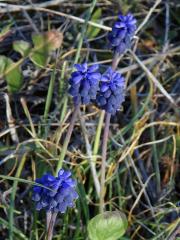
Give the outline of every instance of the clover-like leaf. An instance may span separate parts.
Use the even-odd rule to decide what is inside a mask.
[[[13,44],[13,49],[18,52],[23,56],[21,57],[26,57],[29,53],[31,49],[31,47],[30,43],[27,42],[22,40],[18,40],[20,41],[14,41]]]
[[[54,30],[39,34],[34,34],[32,37],[34,48],[32,49],[32,53],[30,56],[30,58],[34,64],[41,67],[45,67],[49,60],[49,58],[51,51],[55,50],[60,47],[62,43],[63,37],[62,33],[59,32],[55,30]]]
[[[11,60],[11,59],[5,56],[0,56],[0,77],[4,78],[6,81],[8,86],[8,90],[11,92],[15,92],[19,91],[22,85],[23,78],[19,65]]]
[[[8,36],[11,31],[11,29],[10,29],[13,23],[11,21],[10,23],[6,25],[2,28],[0,30],[0,41],[2,41]]]

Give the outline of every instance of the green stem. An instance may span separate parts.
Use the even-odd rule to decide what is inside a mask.
[[[157,185],[157,193],[160,193],[161,191],[161,179],[159,165],[159,161],[157,149],[156,144],[154,144],[152,145],[153,155],[153,163],[156,177]],[[156,141],[155,130],[154,126],[152,126],[150,130],[151,138],[153,142]],[[153,120],[153,116],[151,116],[151,120],[153,123],[154,118]]]
[[[63,106],[61,110],[60,121],[60,123],[62,123],[65,117],[67,112],[68,98],[66,95],[63,100],[64,104],[63,102]]]
[[[14,221],[14,204],[16,193],[18,182],[15,180],[13,184],[11,196],[10,201],[9,218],[9,240],[13,240],[14,239],[13,236],[13,231],[14,225],[13,227]],[[22,171],[26,160],[26,155],[28,154],[24,154],[20,162],[19,163],[19,164],[15,177],[18,178],[20,177]]]
[[[105,126],[104,131],[102,145],[103,143],[102,148],[102,156],[101,173],[100,190],[100,213],[103,213],[104,209],[104,194],[105,182],[105,178],[106,162],[107,146],[109,132],[109,128],[111,115],[110,113],[106,113]]]
[[[82,29],[81,34],[81,35],[78,45],[77,52],[75,58],[75,63],[77,63],[79,59],[80,55],[81,48],[83,43],[84,35],[85,37],[86,30],[88,26],[88,21],[90,20],[91,16],[92,13],[96,4],[97,0],[93,0],[88,12],[86,17],[85,22]]]
[[[93,156],[94,156],[93,159],[95,165],[96,163],[96,156],[98,152],[100,140],[100,138],[102,130],[104,118],[105,112],[103,111],[101,111],[98,124],[96,131],[95,142],[94,141]]]
[[[56,173],[57,176],[59,170],[61,169],[65,155],[66,155],[67,149],[72,133],[74,126],[77,116],[79,110],[79,106],[78,104],[75,108],[73,113],[72,116],[68,130],[65,138],[63,146],[61,150],[61,152],[57,166]]]
[[[48,90],[46,101],[44,115],[44,120],[46,121],[48,116],[52,100],[53,93],[54,89],[55,77],[55,67],[53,71],[54,72],[52,72],[50,81],[49,85]]]
[[[60,122],[61,124],[65,116],[67,111],[68,97],[67,95],[63,96],[63,94],[65,90],[66,88],[67,90],[67,84],[68,83],[64,82],[65,73],[67,64],[67,62],[66,60],[63,64],[62,68],[62,72],[59,80],[59,101],[61,97],[61,101],[63,102],[62,108],[60,110],[61,114],[60,115]]]

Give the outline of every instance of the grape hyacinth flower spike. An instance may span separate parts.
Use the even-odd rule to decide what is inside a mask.
[[[92,102],[92,101],[96,99],[97,92],[99,88],[99,83],[101,76],[101,75],[98,70],[99,66],[95,64],[89,67],[88,68],[87,63],[83,63],[85,64],[75,64],[76,71],[72,72],[69,82],[70,87],[69,89],[69,93],[73,98],[75,107],[72,115],[70,123],[64,142],[60,156],[57,166],[56,173],[57,173],[62,166],[62,163],[64,159],[70,139],[74,126],[75,122],[79,109],[80,104],[88,104]]]
[[[98,70],[99,66],[96,64],[93,65],[89,67],[88,68],[87,63],[83,63],[85,64],[75,64],[75,68],[78,70],[73,72],[70,79],[69,80],[70,87],[69,92],[71,96],[73,96],[74,103],[75,105],[80,104],[88,104],[92,102],[92,100],[96,99],[96,95],[98,90],[99,85],[99,81],[101,77],[101,75]]]
[[[132,14],[128,13],[128,14],[124,16],[120,14],[118,15],[118,19],[114,24],[112,28],[112,30],[109,34],[108,37],[111,47],[115,53],[119,55],[125,52],[126,49],[130,48],[131,41],[135,33],[136,29],[136,20],[133,16]]]
[[[46,187],[47,188],[44,188],[40,186],[34,186],[33,191],[32,200],[35,201],[36,205],[36,210],[46,209],[45,210],[45,211],[49,212],[56,212],[65,213],[68,207],[72,208],[73,206],[74,208],[74,200],[78,198],[78,194],[75,190],[76,185],[76,181],[71,178],[71,173],[72,172],[61,169],[59,172],[57,177],[55,177],[48,173],[44,174],[41,178],[37,178],[35,182],[40,184]],[[46,189],[49,188],[51,189]]]
[[[102,76],[100,84],[100,89],[97,96],[97,103],[100,108],[113,115],[115,114],[120,107],[122,103],[124,100],[125,84],[125,80],[123,76],[119,73],[111,68],[108,68],[108,69]]]
[[[60,169],[57,177],[55,177],[48,173],[44,174],[41,178],[36,179],[36,183],[43,185],[44,187],[39,186],[35,185],[33,188],[32,200],[35,202],[37,211],[44,209],[46,211],[47,219],[47,239],[50,240],[52,239],[53,231],[54,226],[57,214],[58,213],[65,213],[67,209],[67,208],[71,208],[75,206],[75,201],[78,197],[78,195],[75,189],[76,185],[76,181],[71,178],[71,172]]]

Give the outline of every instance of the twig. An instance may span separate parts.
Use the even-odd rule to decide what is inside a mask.
[[[175,240],[179,238],[177,238],[178,236],[176,235],[180,235],[180,224],[173,233],[168,239],[169,240]]]
[[[177,107],[176,104],[172,98],[169,94],[160,83],[155,77],[144,64],[130,49],[129,51],[133,57],[144,71],[145,71],[146,75],[152,80],[155,85],[161,92],[171,103],[174,107]]]
[[[129,212],[128,221],[129,223],[131,220],[131,216],[134,209],[138,203],[138,202],[140,199],[145,190],[148,185],[148,184],[153,176],[155,175],[153,174],[151,174],[148,178],[146,182],[144,184],[135,201]]]
[[[169,36],[170,20],[170,13],[169,4],[169,0],[166,0],[165,3],[166,13],[165,17],[166,15],[165,20],[165,30],[164,43],[163,52],[165,52],[168,48],[169,42],[168,38]]]
[[[5,3],[0,3],[0,13],[6,13],[7,11],[10,12],[17,12],[23,10],[21,9],[28,10],[36,10],[37,7],[44,8],[55,6],[60,4],[61,3],[65,2],[65,0],[50,0],[52,1],[48,1],[41,3],[37,4],[23,5],[17,5]]]
[[[155,54],[155,55],[147,59],[142,61],[143,64],[146,65],[147,65],[154,62],[156,63],[158,61],[162,59],[163,60],[167,57],[169,56],[178,55],[180,54],[180,48],[179,46],[168,50],[167,52]],[[130,71],[136,70],[139,66],[139,64],[135,64],[137,63],[130,65],[130,66],[119,69],[117,71],[121,73],[121,74],[126,73]],[[96,64],[103,64],[112,62],[112,59],[107,59],[109,60],[105,60],[96,62]],[[91,51],[96,51],[96,49],[88,49]],[[82,51],[84,51],[87,49],[82,49]],[[90,64],[88,65],[93,65],[94,63]]]
[[[14,5],[2,3],[0,3],[0,7],[4,7],[1,9],[0,8],[0,13],[6,13],[7,11],[12,12],[14,12],[19,11],[23,9],[27,11],[28,10],[35,10],[39,11],[46,12],[60,16],[65,17],[69,19],[77,21],[81,23],[85,23],[86,20],[72,15],[57,11],[48,9],[43,6],[38,4],[34,4],[33,6],[29,5],[28,6],[18,5]],[[110,31],[112,30],[112,28],[101,24],[96,23],[92,21],[88,21],[87,23],[92,26],[105,30]]]
[[[144,191],[144,195],[147,202],[150,208],[152,215],[154,218],[155,219],[154,215],[154,211],[150,201],[149,197],[145,188],[142,180],[138,170],[130,154],[127,154],[127,158],[131,164],[131,165],[133,168],[139,182],[141,186],[144,189],[143,193]],[[126,146],[125,140],[124,140],[123,136],[120,135],[121,141],[124,146]]]
[[[146,170],[146,166],[145,168],[144,163],[140,156],[140,154],[138,150],[139,149],[135,149],[134,151],[134,155],[135,155],[138,166],[141,174],[143,183],[145,183],[146,182],[148,178],[148,174]],[[149,184],[147,186],[147,192],[150,199],[152,203],[153,205],[156,199],[156,192],[155,192],[153,187],[152,185],[152,181],[149,181]]]
[[[39,31],[35,24],[32,20],[28,13],[25,9],[22,9],[22,10],[24,14],[24,15],[30,24],[33,30],[37,33],[39,33]]]
[[[168,140],[174,136],[172,135],[170,135],[166,137],[161,139],[149,142],[141,144],[138,145],[134,147],[134,149],[138,149],[141,148],[145,146],[153,145],[154,144],[161,143]]]
[[[6,162],[10,159],[17,157],[16,156],[16,150],[14,151],[10,154],[9,154],[4,158],[0,160],[0,166]]]
[[[131,155],[131,150],[135,148],[136,145],[137,147],[137,142],[138,142],[143,132],[147,129],[152,126],[160,125],[165,126],[171,126],[179,128],[180,127],[180,123],[164,121],[157,121],[155,122],[154,122],[147,124],[143,127],[140,129],[139,129],[138,133],[134,135],[131,137],[132,141],[132,142],[127,148],[124,154],[120,157],[119,162],[122,162],[125,158],[126,156]]]
[[[50,211],[46,213],[46,230],[48,233],[49,226],[51,221],[52,213]]]
[[[6,115],[9,127],[12,140],[14,143],[18,143],[19,141],[19,140],[16,130],[14,119],[12,115],[12,113],[10,105],[10,100],[8,94],[5,93],[4,96],[4,98],[6,102]]]
[[[48,229],[47,234],[47,240],[52,240],[53,234],[54,225],[56,220],[57,214],[56,212],[52,214]]]
[[[156,8],[161,2],[163,0],[156,0],[155,4],[153,6],[149,11],[143,22],[140,24],[135,33],[136,34],[141,30],[148,21],[152,14]]]

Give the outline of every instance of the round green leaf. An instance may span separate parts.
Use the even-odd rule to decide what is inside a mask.
[[[89,238],[92,240],[116,240],[123,236],[126,231],[128,225],[126,217],[124,214],[118,211],[114,211],[112,212],[108,211],[101,214],[100,214],[91,219],[88,225],[88,230]]]

